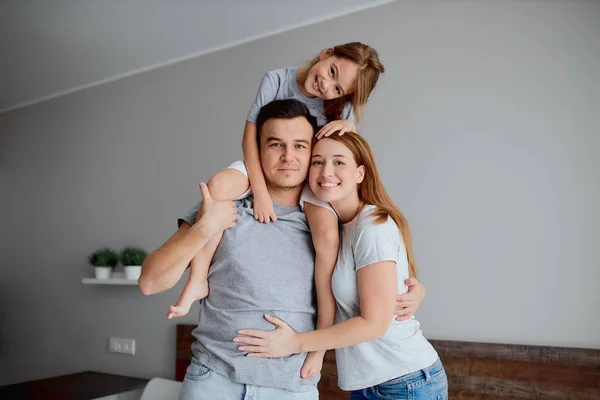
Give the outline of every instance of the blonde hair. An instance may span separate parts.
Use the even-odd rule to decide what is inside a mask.
[[[364,179],[358,186],[359,199],[365,204],[371,204],[377,206],[370,215],[375,217],[375,223],[382,223],[386,221],[388,217],[391,217],[398,227],[401,234],[405,247],[408,261],[410,277],[417,277],[417,267],[414,259],[410,229],[407,219],[394,203],[385,188],[379,175],[371,148],[365,139],[356,133],[348,132],[341,136],[334,134],[327,138],[337,141],[344,145],[352,152],[355,162],[360,166],[364,166],[365,170]]]
[[[369,46],[359,42],[351,42],[345,44],[339,45],[332,48],[329,55],[350,60],[358,65],[358,74],[354,89],[350,94],[334,99],[325,101],[324,110],[325,116],[330,120],[340,119],[344,105],[348,102],[352,105],[357,121],[360,119],[362,108],[367,103],[369,96],[376,85],[380,74],[384,72],[384,68],[378,57],[376,50]],[[310,68],[320,61],[320,56],[316,56],[309,65]]]

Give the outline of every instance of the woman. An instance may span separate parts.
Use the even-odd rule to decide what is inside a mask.
[[[335,135],[319,140],[313,150],[309,181],[312,190],[319,199],[330,203],[337,213],[342,224],[339,255],[332,279],[333,292],[336,299],[336,324],[328,328],[310,332],[296,333],[283,321],[268,315],[264,317],[276,326],[274,331],[240,330],[234,341],[243,344],[238,348],[252,357],[281,357],[297,353],[335,349],[340,389],[351,391],[351,400],[368,399],[447,399],[447,376],[436,352],[424,337],[415,318],[400,322],[393,318],[396,294],[406,291],[405,278],[416,276],[416,267],[412,252],[409,228],[406,219],[394,204],[385,190],[378,173],[371,150],[365,139],[353,132],[341,136]]]

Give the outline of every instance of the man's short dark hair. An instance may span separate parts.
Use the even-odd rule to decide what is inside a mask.
[[[307,106],[301,101],[293,99],[287,99],[283,100],[275,100],[265,105],[261,108],[256,121],[257,131],[257,142],[260,149],[260,134],[262,127],[267,120],[272,119],[293,119],[299,117],[304,117],[309,122],[313,129],[313,137],[318,131],[317,118],[311,115]]]

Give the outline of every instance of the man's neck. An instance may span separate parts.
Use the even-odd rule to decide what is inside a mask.
[[[271,199],[274,203],[285,206],[298,206],[302,189],[302,185],[298,187],[289,189],[272,188],[268,187],[268,191],[271,197]]]

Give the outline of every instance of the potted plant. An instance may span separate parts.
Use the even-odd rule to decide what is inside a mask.
[[[126,279],[135,280],[139,279],[141,272],[141,266],[143,262],[147,256],[147,252],[143,249],[132,247],[126,247],[121,251],[120,258],[121,262],[124,267]]]
[[[109,279],[111,275],[113,269],[117,264],[119,260],[116,252],[108,248],[104,248],[96,251],[92,253],[88,256],[88,261],[94,268],[95,275],[97,279]]]

